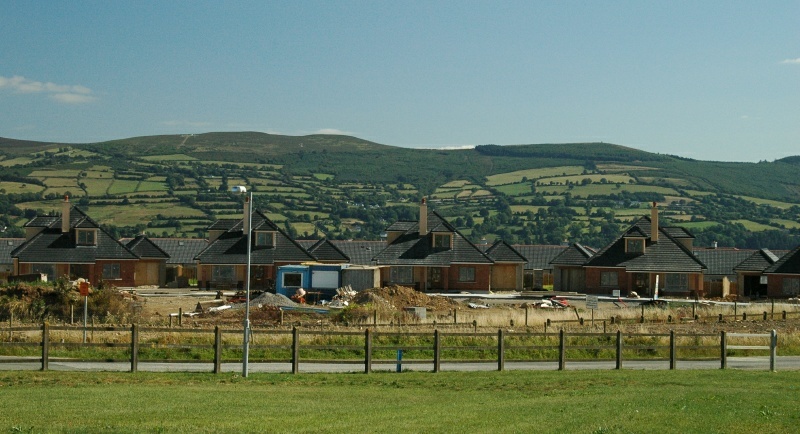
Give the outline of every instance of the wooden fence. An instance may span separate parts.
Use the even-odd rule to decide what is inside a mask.
[[[397,364],[398,371],[403,364],[430,364],[434,372],[440,372],[442,363],[496,363],[498,371],[504,370],[507,362],[557,362],[557,370],[564,370],[568,361],[615,361],[615,369],[621,369],[626,360],[669,361],[669,369],[675,369],[680,360],[719,360],[721,369],[727,368],[727,357],[731,351],[770,351],[770,370],[775,370],[777,334],[774,330],[769,334],[716,333],[712,334],[652,333],[603,333],[559,331],[555,333],[511,332],[501,329],[496,332],[446,332],[436,329],[431,332],[355,331],[328,331],[295,328],[289,329],[253,329],[250,354],[263,353],[262,357],[252,356],[248,360],[254,363],[289,363],[291,373],[299,373],[299,363],[362,364],[365,373],[370,373],[375,365]],[[147,361],[165,363],[211,363],[213,373],[220,373],[222,362],[241,362],[241,330],[205,329],[148,328],[135,325],[128,327],[95,327],[90,329],[91,343],[80,342],[78,336],[85,329],[71,326],[51,326],[46,323],[39,327],[14,327],[6,332],[29,338],[0,343],[0,354],[7,354],[17,348],[30,353],[40,349],[41,370],[48,371],[50,362],[130,362],[130,372],[138,371],[141,355],[148,350]],[[3,356],[0,363],[31,363],[32,355],[23,357]],[[169,355],[169,351],[198,354],[176,358]],[[142,340],[142,334],[161,337]],[[320,357],[331,353],[338,353],[337,357]],[[51,356],[52,351],[61,352],[60,356]],[[753,345],[753,340],[761,341],[762,345]],[[412,357],[402,360],[403,353]],[[61,337],[53,339],[55,332]]]

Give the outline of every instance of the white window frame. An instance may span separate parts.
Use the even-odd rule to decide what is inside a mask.
[[[792,277],[784,277],[782,280],[782,295],[800,295],[800,278]]]
[[[667,291],[684,292],[689,290],[689,278],[688,274],[682,273],[669,273],[665,275],[664,290]]]
[[[212,280],[215,282],[220,282],[231,283],[236,281],[236,271],[234,265],[213,265],[212,268]]]
[[[448,249],[452,248],[452,234],[446,233],[448,234],[439,234],[433,233],[433,248],[444,248]]]
[[[102,276],[103,280],[121,280],[121,263],[106,263],[102,265]]]
[[[619,273],[615,271],[602,271],[600,274],[600,287],[613,287],[615,288],[619,287]]]
[[[84,246],[93,246],[97,244],[97,235],[96,230],[92,229],[76,229],[76,244]],[[86,236],[91,235],[91,240],[86,240],[81,238]]]
[[[460,266],[459,269],[459,275],[458,282],[476,282],[476,267],[472,266]]]
[[[645,240],[642,238],[625,238],[625,249],[626,253],[645,253]],[[633,246],[637,248],[634,250],[629,248]],[[631,244],[635,242],[635,245]]]
[[[287,288],[296,288],[303,287],[303,273],[299,272],[286,272],[282,274],[282,287]],[[290,277],[295,278],[299,280],[298,284],[288,284],[286,279]]]
[[[255,231],[255,246],[261,246],[274,247],[275,243],[275,232],[259,231]],[[261,237],[265,237],[265,239],[261,239]]]
[[[407,266],[392,266],[390,273],[390,279],[392,283],[407,284],[413,284],[413,267]]]

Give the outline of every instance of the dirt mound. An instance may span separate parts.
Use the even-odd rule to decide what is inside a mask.
[[[251,300],[251,305],[277,306],[282,307],[295,307],[299,305],[287,297],[281,294],[275,294],[266,292]],[[244,308],[244,303],[241,303],[241,308]],[[234,306],[238,306],[238,304]]]
[[[358,293],[351,301],[358,304],[372,304],[379,310],[401,310],[407,307],[426,307],[428,310],[437,311],[449,310],[460,307],[459,303],[446,297],[436,296],[429,296],[426,294],[407,287],[396,285],[386,287],[365,290]]]

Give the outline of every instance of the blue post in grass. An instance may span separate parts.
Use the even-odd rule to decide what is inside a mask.
[[[398,348],[397,353],[397,357],[396,372],[399,373],[402,371],[402,362],[403,350]]]

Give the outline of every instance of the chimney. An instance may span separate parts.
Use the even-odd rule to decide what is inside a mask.
[[[62,233],[67,233],[70,229],[70,211],[71,207],[69,201],[69,197],[65,195],[64,197],[64,201],[62,205],[62,213],[61,220],[62,218],[62,223],[61,227]]]
[[[658,212],[657,203],[652,201],[651,216],[651,242],[658,242],[659,234],[659,229]]]
[[[243,225],[242,223],[243,231],[243,235],[248,235],[250,231],[250,215],[251,209],[250,211],[251,206],[250,199],[249,195],[245,197],[243,217]]]
[[[428,234],[427,219],[428,210],[427,207],[426,198],[423,197],[420,204],[419,230],[420,236],[424,236]]]

